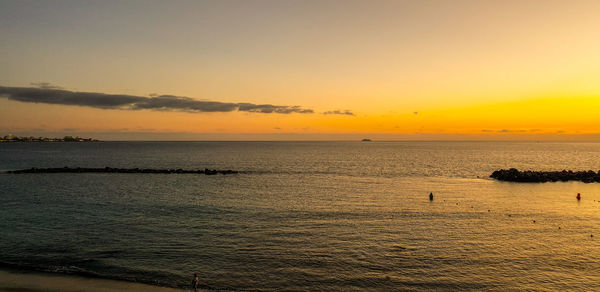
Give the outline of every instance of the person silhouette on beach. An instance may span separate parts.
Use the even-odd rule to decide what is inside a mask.
[[[199,278],[197,273],[195,273],[194,276],[194,278],[192,282],[192,286],[194,290],[194,292],[197,292],[198,290]]]

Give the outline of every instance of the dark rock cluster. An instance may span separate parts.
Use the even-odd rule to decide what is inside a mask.
[[[570,170],[554,171],[520,171],[514,168],[508,169],[509,170],[503,169],[495,171],[489,176],[492,178],[503,181],[520,182],[535,182],[580,181],[585,183],[600,182],[600,171],[596,172],[592,170],[586,171],[574,171]]]
[[[84,168],[78,167],[76,168],[65,167],[61,168],[34,168],[19,170],[7,171],[7,173],[15,174],[32,173],[136,173],[159,174],[203,174],[207,175],[226,174],[235,174],[240,172],[231,170],[213,170],[209,169],[199,170],[170,169],[147,169],[133,168],[129,169],[125,168],[113,168],[109,167],[101,168]]]

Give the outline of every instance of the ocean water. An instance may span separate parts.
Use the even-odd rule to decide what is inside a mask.
[[[115,167],[138,168],[231,169],[245,172],[236,175],[146,174],[0,174],[0,265],[12,268],[76,274],[187,288],[194,272],[199,274],[202,288],[221,290],[385,290],[600,290],[600,185],[576,182],[538,183],[499,182],[488,178],[493,170],[512,167],[536,170],[600,170],[600,143],[454,142],[101,142],[97,143],[0,143],[0,171],[36,167]],[[581,202],[574,199],[577,192],[582,194]],[[434,201],[429,201],[429,192],[434,192]]]

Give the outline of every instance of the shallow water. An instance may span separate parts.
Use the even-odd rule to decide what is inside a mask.
[[[575,182],[534,184],[499,182],[487,178],[495,169],[512,167],[539,170],[600,170],[600,143],[453,142],[102,142],[98,143],[54,143],[0,144],[0,171],[33,167],[75,167],[206,168],[244,170],[243,174],[210,176],[187,174],[0,174],[0,262],[11,267],[123,279],[176,287],[187,286],[194,272],[199,272],[203,288],[243,290],[381,290],[400,289],[423,290],[489,289],[494,290],[595,290],[600,289],[600,244],[596,226],[600,223],[600,185]],[[583,193],[581,202],[574,199],[577,192]],[[436,197],[431,203],[427,197],[431,191]]]

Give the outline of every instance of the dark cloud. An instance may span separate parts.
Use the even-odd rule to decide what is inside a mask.
[[[0,86],[0,96],[11,100],[23,102],[52,104],[82,106],[105,109],[139,110],[143,109],[165,111],[202,112],[230,112],[235,111],[259,113],[275,113],[284,114],[297,113],[310,114],[315,112],[311,109],[306,109],[299,106],[282,106],[267,104],[237,103],[230,103],[213,101],[197,100],[188,97],[184,97],[169,95],[156,95],[154,94],[149,97],[118,94],[109,94],[89,92],[78,92],[66,90],[46,83],[36,83],[37,87],[8,87]],[[346,110],[347,113],[340,114],[353,114]]]
[[[342,111],[340,110],[335,110],[333,111],[329,111],[323,112],[323,114],[328,115],[332,114],[337,115],[346,115],[355,116],[355,114],[349,110]]]
[[[10,100],[25,102],[68,105],[86,106],[100,108],[122,108],[131,107],[137,103],[143,103],[151,98],[126,95],[117,95],[86,92],[75,92],[61,89],[20,87],[6,87],[0,86],[0,96],[6,97]]]

